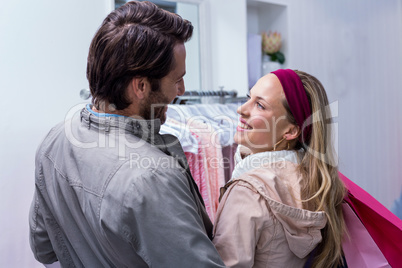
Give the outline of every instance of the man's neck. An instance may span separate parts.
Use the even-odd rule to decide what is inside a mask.
[[[92,110],[97,113],[113,114],[125,116],[134,118],[141,119],[141,117],[136,113],[132,111],[134,109],[130,109],[129,110],[130,106],[126,109],[122,110],[108,109],[110,108],[106,107],[103,109],[98,109],[94,106],[92,106]]]

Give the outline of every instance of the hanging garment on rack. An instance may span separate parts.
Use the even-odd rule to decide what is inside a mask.
[[[238,122],[237,117],[234,121],[230,115],[234,112],[230,110],[225,105],[221,104],[216,104],[212,105],[206,104],[200,104],[198,105],[192,105],[191,107],[198,110],[200,114],[202,114],[215,130],[215,134],[218,138],[221,146],[228,146],[234,143],[234,132],[236,128]]]
[[[213,133],[213,129],[206,123],[199,121],[193,120],[195,121],[189,122],[190,130],[194,132],[200,138],[201,142],[198,146],[202,148],[201,149],[200,155],[205,163],[204,168],[205,179],[207,188],[206,190],[209,204],[210,208],[209,215],[212,221],[214,220],[217,209],[219,202],[219,188],[223,186],[225,183],[223,168],[220,166],[223,160],[221,148],[218,140],[214,139]]]
[[[198,153],[196,154],[189,152],[185,152],[191,173],[198,187],[205,204],[206,210],[210,219],[214,218],[214,214],[211,205],[211,198],[208,191],[209,187],[209,184],[206,177],[206,161],[201,147],[198,147]],[[198,140],[200,138],[197,136]]]
[[[198,143],[192,147],[198,150],[184,150],[194,179],[198,186],[205,203],[207,212],[213,222],[219,201],[219,190],[225,183],[229,179],[234,166],[232,153],[234,154],[236,146],[233,139],[236,129],[238,120],[236,112],[238,105],[206,104],[194,104],[192,105],[169,105],[167,113],[167,121],[169,128],[164,129],[164,131],[175,130],[180,133],[183,132],[179,129],[186,129],[186,135],[178,135],[179,140],[185,144],[187,148],[192,148],[188,142]],[[184,140],[189,135],[188,132],[192,134],[193,139],[188,138]]]
[[[227,146],[226,146],[222,148],[222,152],[224,163],[224,167],[223,165],[224,171],[225,183],[227,183],[230,179],[232,175],[232,171],[234,170],[235,164],[234,156],[237,149],[237,144],[234,143],[234,144]]]
[[[177,132],[183,133],[184,130],[188,131],[192,137],[192,141],[196,141],[193,147],[187,145],[186,148],[192,148],[192,150],[185,151],[190,170],[195,181],[204,200],[207,212],[211,220],[213,220],[217,207],[216,203],[218,190],[215,188],[220,187],[215,185],[218,180],[224,183],[224,175],[217,172],[218,167],[214,168],[210,166],[208,160],[211,158],[219,158],[216,154],[213,147],[210,145],[211,135],[212,131],[206,131],[204,130],[211,127],[200,121],[194,120],[185,124],[168,117],[167,121],[169,128],[165,128],[164,132],[172,129]],[[179,137],[183,137],[186,135],[179,135]],[[197,148],[196,153],[193,149]]]
[[[208,172],[206,160],[206,153],[202,147],[203,142],[200,136],[196,135],[196,131],[190,129],[188,125],[171,118],[167,118],[165,124],[167,123],[169,127],[164,129],[163,131],[169,131],[169,129],[173,129],[181,133],[186,133],[186,135],[177,135],[178,139],[185,144],[188,150],[184,150],[190,170],[192,174],[193,178],[196,183],[198,187],[205,204],[206,210],[211,220],[214,216],[214,211],[211,200],[210,188],[207,173]],[[185,139],[186,137],[193,142],[192,146],[189,145]],[[190,138],[187,134],[191,136]]]
[[[179,140],[183,149],[184,152],[188,152],[196,154],[198,153],[198,142],[197,140],[186,126],[178,121],[172,118],[167,118],[166,122],[162,125],[160,130],[160,134],[170,134],[176,136]]]

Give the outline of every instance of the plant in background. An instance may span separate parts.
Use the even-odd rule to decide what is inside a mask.
[[[285,57],[283,53],[280,50],[282,42],[281,39],[281,34],[276,32],[271,33],[271,30],[268,34],[265,32],[262,33],[262,49],[264,53],[270,57],[271,61],[276,61],[282,64],[285,62]]]

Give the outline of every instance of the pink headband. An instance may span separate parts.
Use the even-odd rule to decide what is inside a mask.
[[[289,69],[280,69],[273,72],[278,78],[283,88],[290,109],[298,125],[302,130],[302,142],[304,143],[309,142],[311,134],[311,123],[303,127],[303,125],[307,118],[311,117],[311,108],[304,87],[300,78],[293,70]]]

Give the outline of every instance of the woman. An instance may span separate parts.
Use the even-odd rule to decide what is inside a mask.
[[[287,69],[273,72],[261,78],[251,90],[249,100],[238,109],[240,120],[235,139],[239,146],[236,155],[236,165],[231,179],[221,193],[221,199],[216,216],[214,243],[227,267],[303,267],[310,256],[309,262],[312,267],[336,267],[342,263],[342,238],[345,228],[341,205],[346,190],[339,178],[331,143],[330,122],[331,117],[328,107],[328,101],[324,88],[316,78],[304,72]]]

